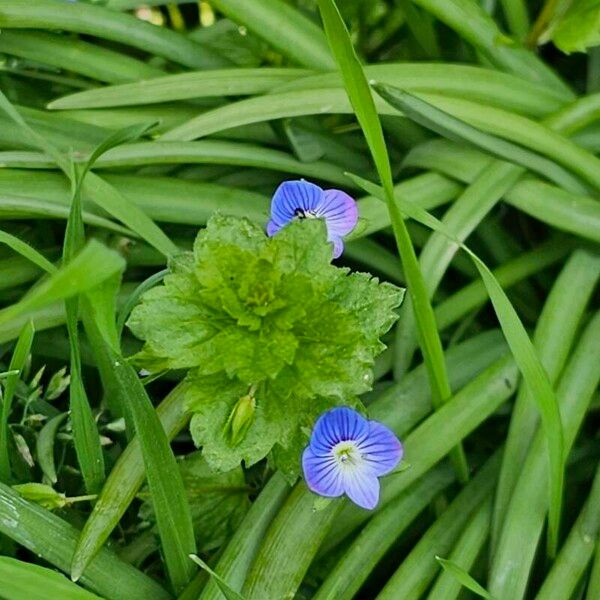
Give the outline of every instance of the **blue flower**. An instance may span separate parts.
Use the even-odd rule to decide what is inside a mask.
[[[328,235],[328,240],[333,243],[334,248],[333,257],[338,258],[342,253],[344,245],[342,238],[353,230],[358,220],[358,209],[355,201],[348,195],[342,191],[333,189],[325,191],[316,185],[303,180],[283,182],[276,191],[273,197],[271,207],[271,219],[267,226],[267,234],[271,236],[295,219],[312,218],[321,218],[325,219]]]
[[[310,490],[322,496],[331,497],[339,497],[345,493],[355,504],[366,509],[374,509],[378,503],[380,486],[378,478],[391,472],[402,458],[403,450],[401,443],[390,429],[378,422],[365,419],[355,410],[345,407],[339,407],[326,412],[317,420],[311,436],[310,443],[303,453],[302,462],[305,480]]]

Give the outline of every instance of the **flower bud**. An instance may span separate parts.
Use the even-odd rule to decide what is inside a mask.
[[[256,403],[254,396],[251,393],[240,398],[232,410],[229,416],[225,427],[225,431],[229,438],[231,445],[237,445],[243,439],[254,418]]]

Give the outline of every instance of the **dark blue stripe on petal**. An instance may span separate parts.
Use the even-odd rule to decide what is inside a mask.
[[[397,466],[403,455],[403,449],[402,445],[393,432],[383,424],[375,421],[369,421],[369,432],[368,436],[365,440],[358,444],[358,448],[364,459],[370,466],[378,476],[384,475],[390,472]]]
[[[332,497],[336,497],[343,494],[343,487],[340,473],[339,466],[332,456],[326,457],[321,457],[314,454],[309,446],[305,450],[302,457],[302,464],[305,480],[307,485],[311,491],[323,496]]]

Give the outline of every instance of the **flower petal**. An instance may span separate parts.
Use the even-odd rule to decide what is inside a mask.
[[[344,491],[339,465],[335,459],[331,454],[327,456],[318,456],[314,454],[310,446],[304,450],[302,458],[302,463],[305,481],[310,490],[322,496],[331,497],[337,497],[342,495]]]
[[[369,422],[356,411],[347,407],[337,407],[326,412],[317,420],[311,436],[310,446],[315,454],[320,455],[329,454],[332,447],[336,444],[342,441],[354,441],[358,444],[367,438],[369,431]]]
[[[266,231],[268,236],[271,237],[277,233],[282,227],[282,225],[277,224],[274,220],[270,220],[267,225]]]
[[[298,208],[304,211],[315,211],[322,200],[323,195],[323,191],[319,186],[303,180],[284,181],[277,189],[272,199],[271,208],[271,218],[278,226],[283,226],[290,222],[295,216],[295,212]]]
[[[332,240],[330,240],[333,244],[333,257],[334,259],[338,258],[342,255],[344,247],[344,243],[342,239],[340,238],[336,238]]]
[[[370,510],[374,509],[377,505],[379,501],[380,484],[377,478],[369,469],[362,466],[358,466],[355,468],[346,469],[343,474],[344,475],[343,482],[344,490],[347,495],[354,503],[363,508]]]
[[[336,238],[340,238],[351,232],[355,227],[358,221],[358,209],[355,200],[343,191],[332,189],[324,191],[322,199],[317,209],[317,214],[326,219],[329,236],[332,241]]]
[[[369,434],[362,442],[357,444],[360,451],[365,462],[369,467],[371,472],[378,476],[384,475],[390,472],[397,466],[403,455],[403,449],[402,445],[394,433],[386,426],[376,421],[369,421]]]

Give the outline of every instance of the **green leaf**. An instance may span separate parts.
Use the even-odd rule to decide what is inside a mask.
[[[189,582],[193,574],[193,567],[187,557],[196,550],[191,514],[182,479],[167,436],[155,411],[144,387],[133,368],[113,345],[115,340],[110,338],[100,324],[99,340],[103,347],[97,349],[112,366],[111,377],[111,390],[118,394],[118,403],[126,407],[126,414],[133,424],[140,443],[148,484],[155,513],[163,553],[167,571],[174,589],[179,593]],[[74,561],[71,574],[74,580],[79,578],[85,565]],[[99,300],[94,296],[89,296],[88,300],[93,307]],[[93,309],[94,314],[104,314],[102,309]],[[113,325],[111,330],[116,331]]]
[[[11,479],[11,469],[9,453],[9,429],[8,422],[11,410],[12,402],[21,373],[29,357],[35,331],[33,324],[30,320],[22,330],[20,334],[9,365],[9,371],[14,372],[7,376],[5,381],[2,399],[0,429],[0,481],[7,482]]]
[[[54,302],[68,298],[86,292],[117,273],[121,272],[125,263],[124,259],[118,254],[95,240],[91,240],[72,261],[58,270],[52,275],[44,280],[19,302],[0,311],[0,324],[4,324],[32,310],[46,306]]]
[[[70,31],[94,36],[124,44],[171,60],[185,66],[200,69],[224,66],[229,64],[207,48],[194,42],[184,35],[163,27],[157,27],[136,18],[132,15],[118,13],[98,5],[86,3],[64,3],[58,11],[55,0],[36,0],[35,6],[24,4],[18,0],[0,0],[0,26],[4,29],[37,29]]]
[[[139,437],[134,437],[114,465],[83,529],[78,536],[76,547],[74,541],[67,559],[67,569],[70,564],[72,578],[85,577],[96,556],[103,552],[102,547],[135,497],[137,491],[145,480],[145,467]],[[184,397],[187,386],[181,383],[166,397],[156,411],[167,437],[171,439],[185,427],[190,417],[186,414]]]
[[[519,317],[503,289],[483,261],[449,231],[444,224],[429,213],[409,201],[405,201],[402,206],[402,211],[407,215],[431,229],[441,233],[454,242],[469,255],[478,271],[485,286],[511,351],[527,385],[539,409],[541,415],[548,447],[549,469],[549,504],[550,508],[549,527],[549,550],[552,555],[556,551],[561,512],[564,477],[564,445],[562,423],[557,399],[547,374]],[[356,176],[351,177],[366,190],[376,194],[383,200],[385,192],[379,187]]]
[[[244,596],[243,596],[231,588],[223,578],[222,578],[215,572],[201,559],[195,555],[190,555],[191,560],[201,567],[204,570],[210,574],[227,600],[245,600]]]
[[[26,243],[22,241],[8,232],[0,231],[0,242],[5,244],[16,252],[20,254],[45,271],[52,274],[57,268],[43,256]]]
[[[70,349],[70,361],[71,381],[69,389],[69,411],[70,409],[74,444],[81,473],[88,493],[93,494],[100,490],[105,476],[104,457],[99,434],[83,382],[78,330],[79,300],[78,295],[66,300],[65,305],[66,318]],[[87,169],[87,164],[80,173],[76,165],[72,162],[72,188],[71,207],[66,227],[63,248],[63,264],[68,265],[85,244],[85,235],[81,204],[81,188]]]
[[[479,596],[488,600],[493,600],[493,597],[466,571],[459,565],[453,561],[436,556],[436,559],[443,568],[445,570],[452,574],[462,585]]]
[[[319,0],[319,6],[329,44],[338,64],[347,93],[368,145],[384,189],[387,206],[409,292],[411,296],[421,347],[430,378],[433,394],[433,402],[436,407],[441,406],[451,395],[441,342],[424,279],[420,269],[413,245],[400,210],[394,198],[393,181],[389,158],[381,125],[370,88],[360,63],[357,57],[344,22],[333,0]],[[453,455],[453,460],[462,480],[468,479],[468,469],[462,448],[457,448]]]
[[[64,576],[50,569],[6,557],[0,557],[0,577],[2,581],[2,592],[4,600],[21,600],[25,598],[32,600],[44,600],[48,598],[61,598],[61,600],[100,600],[99,596],[85,590],[71,582]]]
[[[296,473],[305,437],[297,435],[303,426],[310,427],[320,412],[337,403],[356,404],[353,397],[371,388],[374,357],[385,348],[379,339],[392,325],[403,296],[402,290],[361,273],[352,274],[331,265],[332,249],[326,238],[324,225],[320,220],[295,222],[270,239],[260,227],[244,220],[216,215],[198,236],[192,254],[183,254],[170,263],[171,273],[164,278],[164,284],[148,290],[131,314],[128,327],[146,343],[134,359],[141,366],[152,371],[180,368],[190,369],[189,406],[196,414],[192,422],[192,434],[212,467],[228,471],[243,460],[249,466],[266,456],[276,443],[285,448]]]
[[[57,431],[68,415],[67,413],[62,413],[49,420],[40,431],[37,441],[37,457],[39,466],[44,474],[53,485],[57,482],[57,478],[54,454],[54,444]]]
[[[215,473],[209,466],[201,452],[195,452],[178,459],[178,463],[190,508],[198,549],[204,552],[211,552],[222,546],[233,534],[244,517],[250,505],[248,497],[249,488],[246,483],[243,471],[239,466],[225,473]],[[139,512],[143,521],[157,522],[151,502],[145,502]],[[144,498],[148,496],[148,489],[142,491],[139,495]]]
[[[67,505],[68,501],[63,493],[59,493],[50,486],[39,483],[27,483],[12,486],[22,497],[41,506],[46,509],[51,510],[62,508]]]
[[[224,95],[238,96],[264,93],[275,87],[314,73],[313,71],[302,69],[263,67],[259,69],[233,69],[180,73],[137,82],[98,88],[75,93],[53,101],[47,106],[51,110],[61,110],[75,108],[92,108],[149,104],[204,97],[216,97]]]
[[[213,6],[239,24],[246,26],[257,35],[264,39],[283,54],[298,64],[321,70],[330,70],[333,66],[326,44],[321,32],[315,24],[303,15],[300,11],[281,0],[255,0],[250,3],[245,0],[213,0]],[[281,35],[282,30],[286,30],[286,35]]]
[[[582,192],[586,190],[573,175],[555,163],[515,144],[486,133],[437,108],[424,100],[397,88],[391,86],[376,84],[374,88],[380,96],[393,106],[415,121],[452,140],[466,142],[484,150],[495,156],[521,165],[550,179],[556,183],[574,192]]]
[[[26,500],[11,488],[0,483],[0,532],[62,571],[67,572],[80,531],[57,516],[43,508]],[[155,581],[130,565],[124,562],[108,549],[101,549],[94,561],[91,562],[81,578],[81,583],[101,596],[107,598],[125,598],[133,600],[166,600],[171,598],[170,594]]]
[[[573,0],[565,13],[553,28],[550,36],[555,45],[565,53],[578,52],[586,52],[590,48],[600,44],[600,0]]]

